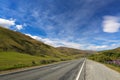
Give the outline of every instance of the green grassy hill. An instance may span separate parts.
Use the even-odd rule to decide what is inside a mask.
[[[23,34],[21,34],[21,33],[10,30],[0,27],[0,51],[6,51],[4,52],[9,51],[13,51],[21,53],[26,53],[32,55],[43,56],[41,57],[47,56],[49,56],[60,57],[64,55],[62,54],[53,47],[43,43],[32,38]]]

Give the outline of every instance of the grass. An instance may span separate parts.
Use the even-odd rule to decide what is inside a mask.
[[[68,56],[64,57],[58,58],[47,56],[43,57],[37,56],[32,56],[28,54],[26,54],[15,52],[0,52],[0,71],[9,70],[13,69],[22,68],[34,66],[43,65],[52,63],[56,62],[69,60],[73,59],[80,58],[81,55]]]
[[[47,57],[42,58],[42,57],[33,56],[26,54],[24,54],[16,52],[0,52],[0,71],[5,70],[13,69],[26,67],[39,65],[46,64],[47,64],[60,61],[60,59],[54,58],[50,57],[52,58],[45,56]]]
[[[120,73],[120,67],[118,66],[111,65],[109,64],[105,64],[106,66]]]

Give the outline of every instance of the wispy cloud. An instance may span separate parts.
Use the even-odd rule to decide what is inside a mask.
[[[103,31],[109,33],[114,33],[119,31],[120,27],[120,21],[119,23],[120,19],[120,18],[115,16],[104,16],[103,25]]]
[[[105,50],[113,49],[119,47],[120,44],[115,44],[105,45],[101,45],[89,44],[91,45],[87,46],[87,49],[90,50],[94,50],[98,51]]]
[[[102,45],[103,44],[99,45],[91,44],[92,43],[85,44],[84,42],[84,44],[76,42],[72,42],[58,39],[55,39],[43,38],[39,36],[29,34],[25,34],[28,36],[32,37],[32,38],[37,40],[40,41],[44,42],[46,44],[56,47],[62,47],[60,46],[73,48],[87,50],[98,50],[96,51],[101,50],[111,49],[119,47],[120,44],[114,44],[106,45],[108,44],[104,45],[106,44]]]
[[[16,29],[19,30],[23,29],[23,25],[16,25]]]
[[[83,45],[78,43],[66,41],[64,40],[55,39],[43,38],[42,37],[29,34],[25,34],[35,39],[43,42],[49,45],[56,47],[60,47],[61,46],[74,48],[81,49]]]
[[[112,43],[119,43],[120,41],[119,39],[108,39],[110,38],[106,39],[108,38],[102,38],[104,37],[98,38],[98,37],[93,39],[95,39],[95,40],[104,42],[105,43],[109,43],[107,44]]]

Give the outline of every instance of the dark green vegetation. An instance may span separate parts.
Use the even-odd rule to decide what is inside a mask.
[[[89,58],[90,59],[100,62],[105,64],[111,68],[116,69],[114,70],[120,71],[120,48],[118,48],[111,50],[101,51],[95,54],[90,55]]]
[[[110,50],[102,51],[92,55],[89,57],[90,59],[95,60],[101,62],[109,61],[113,60],[117,60],[120,59],[120,50],[119,52],[120,48],[116,48],[118,49]]]
[[[66,49],[69,51],[64,51],[60,49],[57,48],[57,49],[53,47],[43,43],[43,42],[38,41],[30,37],[25,35],[18,32],[17,32],[7,29],[0,27],[0,70],[5,70],[19,68],[32,66],[39,65],[47,64],[55,62],[69,60],[79,58],[82,56],[84,56],[85,52],[85,51],[78,50],[76,51],[69,48]]]

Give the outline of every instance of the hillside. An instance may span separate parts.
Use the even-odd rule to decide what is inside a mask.
[[[95,54],[91,54],[93,55],[89,56],[89,59],[91,59],[105,64],[111,68],[112,68],[120,72],[120,48],[115,48],[117,49],[107,50],[98,52]]]
[[[119,47],[115,49],[112,50],[115,51],[120,52],[120,47]]]
[[[88,52],[86,51],[77,49],[64,47],[57,47],[57,50],[61,52],[62,54],[70,56],[71,55],[78,55],[79,54],[84,55]]]
[[[120,47],[115,49],[102,51],[99,53],[102,54],[108,57],[109,57],[110,60],[113,60],[120,59]]]
[[[115,49],[110,50],[106,50],[97,52],[97,53],[90,56],[90,59],[96,60],[102,62],[114,60],[116,60],[120,59],[120,47]]]
[[[6,51],[4,52],[9,51],[13,51],[21,53],[26,53],[31,55],[42,56],[42,57],[46,56],[59,57],[63,56],[63,54],[62,54],[53,47],[43,43],[34,39],[30,37],[25,35],[18,32],[13,31],[5,28],[0,27],[0,51],[2,52]]]

